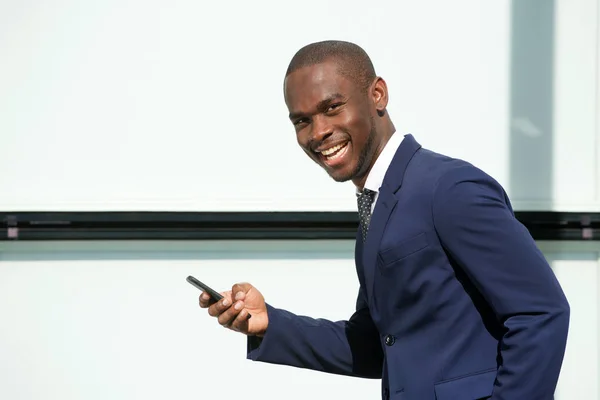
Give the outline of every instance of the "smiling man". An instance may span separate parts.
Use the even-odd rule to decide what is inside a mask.
[[[515,218],[506,191],[492,178],[469,163],[423,149],[412,135],[398,135],[387,111],[388,91],[385,81],[376,75],[368,55],[357,45],[341,41],[324,41],[305,46],[292,58],[284,82],[284,96],[300,147],[337,182],[352,181],[356,187],[360,223],[356,240],[356,268],[360,284],[355,313],[346,321],[331,321],[300,316],[266,303],[262,294],[249,283],[235,284],[219,303],[209,304],[208,295],[200,295],[200,305],[223,326],[248,335],[248,359],[358,377],[382,379],[382,398],[410,400],[509,399],[552,399],[563,360],[569,323],[569,304],[556,278],[528,232]]]
[[[361,188],[374,161],[394,131],[391,121],[385,113],[387,102],[387,89],[384,80],[376,77],[374,69],[368,56],[359,48],[338,44],[338,53],[335,58],[329,53],[336,47],[306,47],[296,54],[287,71],[284,86],[284,97],[290,113],[290,119],[296,130],[298,143],[309,156],[326,170],[332,178],[339,182],[352,180],[357,187]]]

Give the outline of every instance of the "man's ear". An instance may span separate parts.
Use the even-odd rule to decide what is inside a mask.
[[[373,83],[371,93],[372,99],[378,114],[381,117],[385,115],[385,111],[388,103],[388,94],[387,85],[384,79],[378,76]]]

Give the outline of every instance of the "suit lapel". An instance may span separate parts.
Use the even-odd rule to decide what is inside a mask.
[[[366,241],[363,250],[363,266],[366,288],[370,304],[372,304],[372,291],[375,269],[379,246],[388,221],[391,214],[397,203],[397,199],[389,188],[385,185],[380,188],[379,196],[371,219],[370,226]]]
[[[401,186],[406,169],[410,161],[418,149],[422,146],[410,134],[405,136],[396,153],[385,175],[383,183],[379,190],[379,195],[372,216],[366,241],[362,250],[365,287],[370,304],[374,304],[372,292],[376,268],[377,258],[381,241],[390,217],[398,202],[397,193]]]

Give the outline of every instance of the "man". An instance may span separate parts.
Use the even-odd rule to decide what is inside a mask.
[[[382,399],[451,400],[490,398],[496,400],[552,399],[565,353],[570,308],[557,279],[526,229],[515,218],[507,195],[496,181],[471,164],[423,149],[412,135],[399,136],[386,109],[389,94],[384,80],[376,75],[368,55],[357,45],[339,41],[316,42],[300,49],[292,59],[284,81],[285,99],[300,147],[337,182],[352,180],[357,189],[360,226],[357,233],[355,257],[360,286],[355,313],[346,321],[330,321],[299,316],[266,303],[261,293],[249,283],[235,284],[222,302],[209,305],[206,294],[200,295],[200,305],[222,325],[248,335],[248,359],[353,376],[382,379]]]

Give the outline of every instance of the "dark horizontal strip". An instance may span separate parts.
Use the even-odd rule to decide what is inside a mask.
[[[0,240],[222,240],[277,239],[355,239],[358,222],[357,214],[353,212],[0,212],[1,227]],[[516,212],[517,218],[526,226],[535,240],[600,240],[600,213],[530,212]]]

